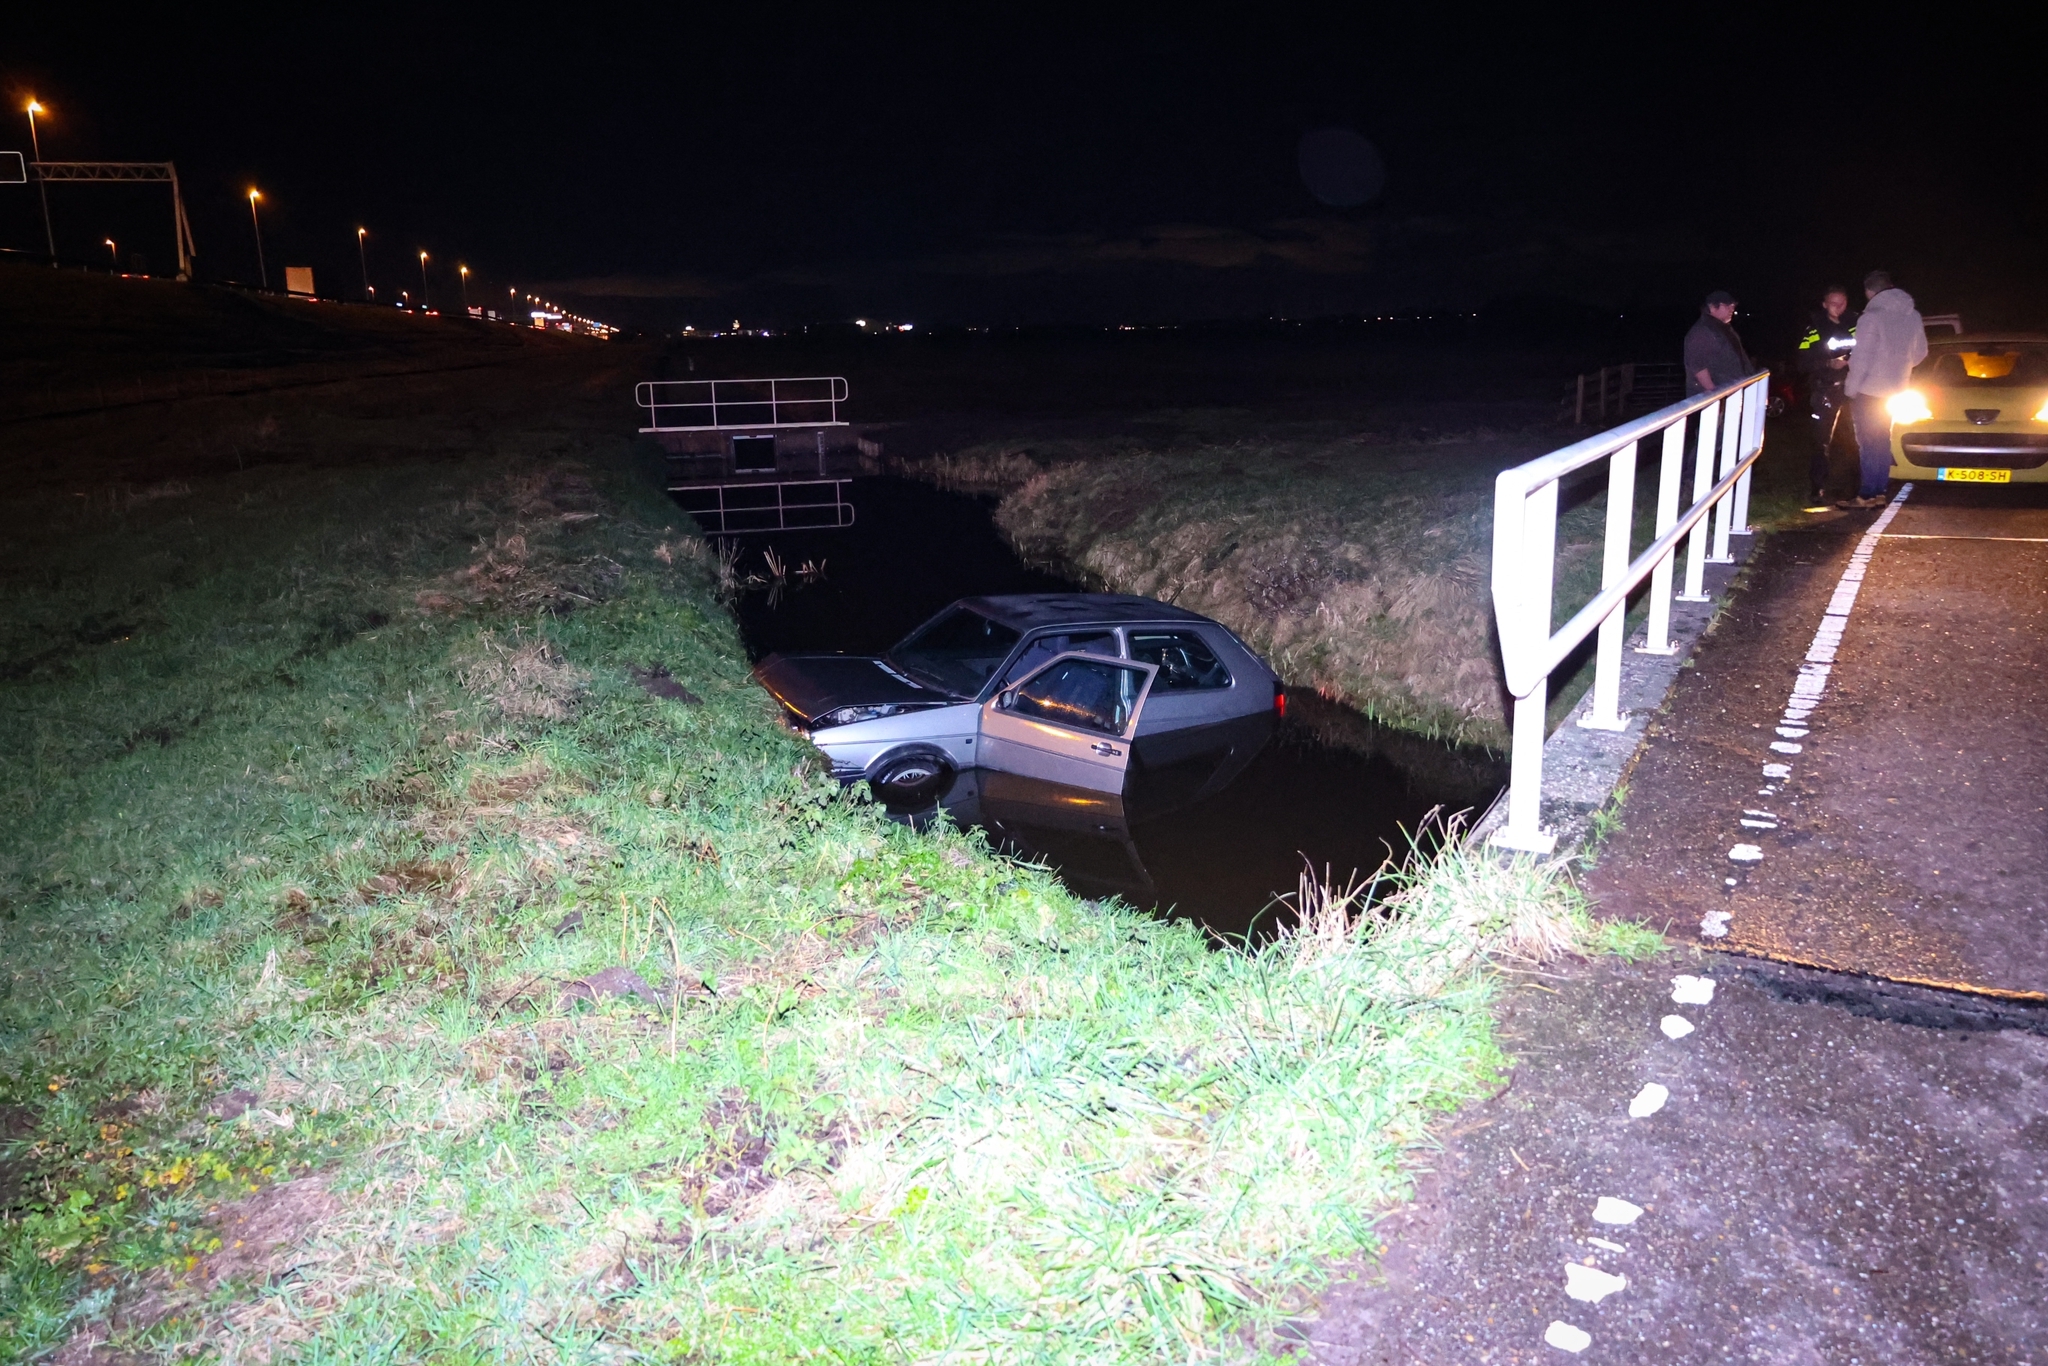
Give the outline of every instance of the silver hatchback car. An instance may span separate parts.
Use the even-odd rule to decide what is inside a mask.
[[[1202,753],[1211,737],[1241,731],[1247,717],[1273,717],[1285,707],[1278,676],[1227,629],[1206,617],[1150,599],[1114,594],[1050,593],[965,598],[950,605],[881,656],[772,655],[756,667],[755,677],[784,707],[792,724],[825,754],[842,782],[866,780],[877,797],[896,809],[926,806],[944,793],[957,773],[972,769],[1010,773],[1098,793],[1121,793],[1132,762],[1163,769]]]

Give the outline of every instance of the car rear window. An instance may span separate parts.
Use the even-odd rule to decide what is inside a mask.
[[[1981,344],[1934,348],[1915,373],[1915,380],[1943,387],[1967,389],[2048,385],[2048,346],[2021,344]]]
[[[1232,678],[1227,668],[1199,633],[1189,630],[1151,630],[1133,629],[1128,634],[1131,658],[1158,666],[1159,671],[1153,683],[1154,691],[1174,691],[1231,687]]]
[[[954,607],[926,624],[888,652],[888,661],[907,674],[964,697],[977,694],[1019,641],[1021,632],[962,607]]]

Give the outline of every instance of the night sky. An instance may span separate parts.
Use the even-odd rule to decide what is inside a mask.
[[[17,7],[0,61],[9,108],[0,148],[28,147],[21,103],[31,91],[50,108],[43,152],[51,159],[176,159],[206,274],[249,281],[257,272],[244,188],[262,186],[269,265],[313,264],[324,293],[359,290],[354,228],[370,228],[370,274],[382,297],[418,285],[417,250],[431,252],[437,303],[453,301],[444,266],[471,265],[476,303],[516,285],[570,300],[597,317],[652,327],[789,324],[869,317],[947,324],[1147,321],[1479,308],[1519,298],[1600,309],[1684,305],[1720,284],[1766,315],[1801,305],[1823,283],[1887,265],[1933,311],[1960,308],[1974,321],[2040,324],[2048,314],[2048,140],[2035,99],[2039,55],[2003,10],[1887,18],[1731,13],[1707,4],[1586,17],[1436,4],[1343,15],[1280,7],[1006,7],[994,18],[960,7],[667,6],[641,15],[582,5],[421,17],[413,11],[324,7],[310,20],[280,7],[176,20],[59,6]],[[166,270],[170,240],[153,191],[52,187],[62,254],[91,258],[110,233]],[[1303,135],[1336,129],[1377,149],[1385,186],[1365,203],[1324,203],[1304,181]],[[0,187],[0,247],[40,249],[33,188]],[[1337,164],[1339,200],[1371,187],[1371,168]]]

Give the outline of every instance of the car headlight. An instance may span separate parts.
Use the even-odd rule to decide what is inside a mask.
[[[1924,396],[1916,390],[1908,389],[1890,397],[1886,402],[1886,410],[1893,423],[1902,425],[1929,420],[1932,416],[1930,408]]]
[[[2041,409],[2034,414],[2034,420],[2044,422],[2048,422],[2048,400],[2045,399]]]
[[[835,709],[817,718],[813,725],[820,729],[847,725],[896,715],[908,709],[896,704],[846,706]]]

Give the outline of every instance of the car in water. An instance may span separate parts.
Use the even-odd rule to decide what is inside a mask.
[[[1987,333],[1930,341],[1928,356],[1913,372],[1909,387],[1886,400],[1892,423],[1893,478],[1961,483],[2048,482],[2048,334]]]
[[[964,772],[979,771],[1020,775],[1075,794],[1122,794],[1133,768],[1179,775],[1182,791],[1201,792],[1240,768],[1284,708],[1284,691],[1272,670],[1228,629],[1199,614],[1139,596],[1089,593],[1038,593],[964,598],[948,606],[881,655],[773,654],[756,666],[755,677],[781,705],[790,724],[826,755],[835,776],[849,784],[862,781],[891,809],[910,810],[935,804]]]

